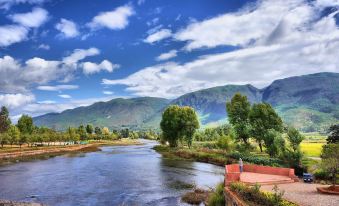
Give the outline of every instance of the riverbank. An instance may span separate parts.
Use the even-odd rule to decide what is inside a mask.
[[[159,153],[163,155],[164,158],[175,159],[183,159],[213,164],[215,165],[224,167],[227,164],[231,164],[235,162],[237,161],[233,159],[229,157],[228,157],[226,152],[219,150],[210,149],[204,148],[197,149],[179,148],[171,148],[167,146],[162,145],[158,145],[153,148],[153,149]]]
[[[0,198],[0,206],[44,206],[44,204],[38,203],[24,202],[20,202],[5,200],[1,200]]]
[[[35,147],[8,147],[0,148],[0,165],[16,162],[32,160],[37,159],[45,159],[67,153],[78,152],[89,152],[100,151],[99,146],[119,146],[138,145],[143,144],[139,141],[134,139],[129,139],[124,139],[109,141],[89,141],[89,143],[80,145],[78,144],[73,145],[55,146],[49,145],[51,146]]]

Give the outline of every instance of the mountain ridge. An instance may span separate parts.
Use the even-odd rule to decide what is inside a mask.
[[[244,95],[246,95],[251,103],[266,102],[271,104],[282,117],[285,122],[307,132],[324,130],[331,123],[339,122],[339,73],[325,72],[291,77],[275,80],[267,87],[259,89],[250,84],[242,85],[231,85],[219,86],[200,90],[188,93],[172,100],[154,97],[139,97],[127,99],[121,98],[113,99],[107,102],[97,102],[91,105],[67,110],[60,113],[51,113],[36,117],[34,119],[35,124],[51,127],[57,129],[65,129],[66,123],[72,126],[76,126],[89,123],[99,126],[107,126],[111,128],[117,128],[126,127],[134,129],[149,128],[158,128],[162,112],[169,104],[177,104],[181,106],[191,106],[198,112],[200,121],[204,125],[218,124],[227,121],[227,115],[225,107],[225,103],[230,100],[235,93],[239,92]],[[61,120],[65,124],[60,124]]]

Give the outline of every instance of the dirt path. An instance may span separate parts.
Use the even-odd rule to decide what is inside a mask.
[[[313,184],[308,184],[301,182],[296,182],[298,183],[282,184],[278,185],[278,189],[286,191],[283,197],[288,200],[296,203],[302,206],[338,206],[339,204],[339,196],[333,195],[331,195],[321,194],[317,192],[316,187],[323,186],[325,185]],[[262,185],[261,189],[272,192],[273,185]]]

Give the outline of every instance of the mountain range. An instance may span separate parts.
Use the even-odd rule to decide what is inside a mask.
[[[98,102],[89,106],[66,110],[60,113],[51,113],[33,118],[35,124],[41,126],[47,126],[61,131],[69,126],[77,127],[81,124],[92,124],[95,126],[106,126],[112,129],[126,128],[137,129],[159,128],[159,124],[163,110],[169,105],[173,104],[177,104],[181,106],[190,106],[194,108],[198,114],[201,124],[205,127],[217,125],[227,122],[227,115],[225,107],[225,103],[231,99],[234,94],[238,92],[247,96],[251,103],[265,102],[269,103],[275,108],[286,124],[291,125],[305,132],[324,131],[330,124],[339,123],[339,73],[317,73],[312,74],[287,78],[273,81],[270,85],[262,89],[259,89],[249,84],[245,85],[227,85],[205,89],[185,94],[173,100],[151,97],[144,97],[125,99],[121,98],[113,99],[107,102]]]

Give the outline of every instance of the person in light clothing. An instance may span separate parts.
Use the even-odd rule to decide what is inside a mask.
[[[239,159],[239,163],[240,173],[244,172],[243,171],[243,162],[241,158]]]

